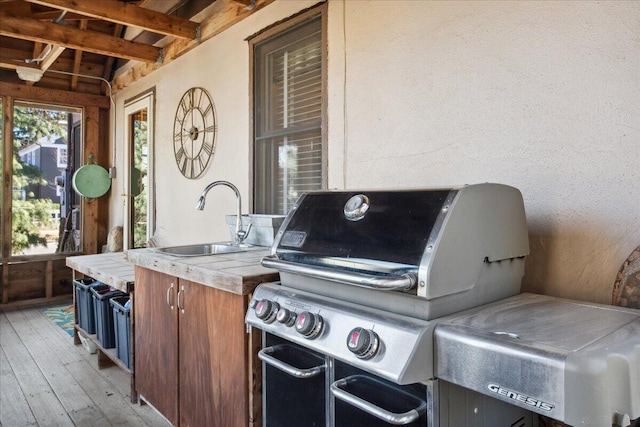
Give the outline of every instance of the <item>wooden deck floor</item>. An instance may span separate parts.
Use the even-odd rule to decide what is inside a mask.
[[[130,403],[130,386],[128,375],[116,366],[100,370],[97,367],[97,355],[88,353],[82,345],[75,346],[71,337],[42,313],[42,307],[0,311],[0,426],[9,427],[34,426],[168,426],[165,420],[149,406]]]

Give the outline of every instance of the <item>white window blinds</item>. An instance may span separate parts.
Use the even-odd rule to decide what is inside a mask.
[[[323,66],[321,20],[317,18],[256,46],[255,53],[255,79],[256,83],[255,102],[255,183],[255,213],[286,214],[302,192],[322,188],[323,145],[322,140],[322,70]]]

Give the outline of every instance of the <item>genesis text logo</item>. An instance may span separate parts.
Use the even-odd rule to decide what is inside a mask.
[[[499,385],[491,383],[487,385],[488,390],[494,393],[525,404],[546,411],[552,411],[555,406],[549,403],[543,401],[505,388]]]

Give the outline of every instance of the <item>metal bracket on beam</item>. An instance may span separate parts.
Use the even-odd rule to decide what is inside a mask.
[[[157,64],[163,64],[164,60],[164,48],[160,48],[158,57],[156,61]]]

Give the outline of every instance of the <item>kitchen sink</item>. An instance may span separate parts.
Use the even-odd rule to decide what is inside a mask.
[[[212,243],[188,245],[159,248],[154,248],[153,250],[158,252],[180,257],[199,256],[203,256],[228,253],[240,252],[258,249],[261,247],[244,244],[238,244],[231,242],[220,242],[218,243]]]

